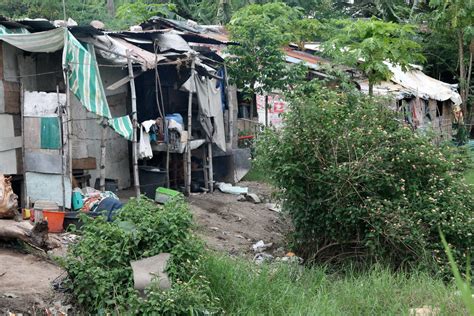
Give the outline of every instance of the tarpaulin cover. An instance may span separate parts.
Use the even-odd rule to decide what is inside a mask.
[[[414,69],[404,72],[400,66],[395,66],[387,63],[391,72],[393,73],[391,80],[392,81],[402,86],[410,91],[416,96],[426,99],[432,99],[440,101],[444,101],[450,99],[456,106],[462,103],[460,95],[455,91],[453,91],[453,86],[441,81],[435,79],[426,75],[421,71],[417,69]]]
[[[121,116],[123,117],[114,118],[110,120],[109,119],[109,123],[114,130],[119,134],[125,138],[129,140],[132,140],[133,134],[133,126],[129,116]]]
[[[126,57],[128,49],[130,56],[134,62],[137,62],[141,64],[143,70],[154,69],[157,63],[167,58],[160,55],[156,55],[127,42],[127,41],[119,38],[115,38],[108,35],[97,35],[99,36],[90,37],[83,40],[94,45],[97,49],[97,53],[102,57],[116,64],[127,65],[128,61]]]
[[[0,39],[22,50],[30,52],[38,52],[49,53],[57,51],[63,48],[64,44],[64,35],[65,29],[60,28],[52,30],[41,32],[34,33],[14,34],[5,34],[0,31]]]
[[[112,118],[110,111],[102,85],[94,58],[70,32],[65,32],[65,47],[63,51],[63,64],[69,68],[67,75],[71,92],[78,98],[87,110],[107,119]]]

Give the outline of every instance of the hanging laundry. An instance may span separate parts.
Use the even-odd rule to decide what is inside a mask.
[[[223,112],[222,107],[221,90],[216,87],[216,80],[205,77],[196,76],[195,77],[195,83],[199,107],[200,121],[207,134],[212,140],[221,150],[226,151],[225,134]]]
[[[59,121],[59,117],[41,117],[41,149],[61,149],[61,133]]]
[[[150,142],[150,137],[148,133],[146,131],[144,126],[140,124],[140,138],[138,154],[138,159],[150,159],[153,157],[153,153]]]

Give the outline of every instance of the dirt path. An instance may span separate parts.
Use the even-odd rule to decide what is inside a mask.
[[[269,210],[266,204],[271,200],[271,188],[265,184],[254,182],[242,182],[237,185],[249,187],[249,193],[256,193],[264,202],[259,204],[238,201],[236,195],[222,193],[217,191],[213,194],[205,194],[193,195],[188,199],[196,222],[199,227],[198,233],[206,242],[209,248],[231,254],[253,255],[251,245],[262,239],[265,243],[273,243],[272,248],[266,252],[282,255],[285,253],[285,234],[289,228],[288,222],[281,217],[279,213]]]
[[[35,314],[40,310],[44,311],[44,307],[50,304],[54,299],[55,294],[51,286],[51,282],[59,276],[63,272],[61,268],[36,256],[29,254],[25,254],[12,249],[0,248],[0,315],[6,315],[10,312],[29,314]],[[42,315],[42,312],[38,314]]]

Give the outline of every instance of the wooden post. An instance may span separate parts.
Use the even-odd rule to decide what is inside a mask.
[[[101,191],[105,191],[105,169],[106,149],[106,144],[107,128],[105,120],[103,120],[101,124],[101,142],[100,146],[101,150],[100,163],[100,189]]]
[[[188,134],[186,150],[186,159],[187,161],[185,171],[185,193],[190,196],[191,188],[191,142],[192,134],[191,136],[192,128],[192,102],[193,92],[190,88],[188,99],[188,107],[187,126],[187,130]],[[192,56],[191,69],[191,88],[194,84],[195,72],[195,56]]]
[[[203,175],[205,183],[205,189],[209,191],[209,179],[207,155],[207,148],[204,146],[202,146],[202,152],[203,170]]]
[[[69,65],[66,71],[66,103],[67,125],[67,133],[68,155],[68,164],[69,180],[71,184],[71,188],[72,186],[73,179],[72,158],[72,144],[71,140],[72,124],[72,116],[71,112],[70,95],[70,87],[68,75],[69,75]],[[62,180],[64,183],[64,176]]]
[[[169,134],[168,134],[168,138],[166,144],[166,159],[165,163],[166,173],[166,182],[167,188],[170,188],[170,174],[169,167],[170,157]],[[168,133],[166,131],[168,131],[168,123],[165,116],[163,119],[163,123],[164,133]]]
[[[133,171],[135,192],[137,199],[140,195],[140,189],[138,169],[137,144],[137,129],[138,125],[137,118],[136,93],[135,86],[133,71],[132,62],[130,56],[130,52],[127,50],[128,69],[129,73],[131,93],[132,106],[133,134],[132,146],[133,166]]]
[[[25,158],[25,133],[24,110],[24,90],[23,83],[21,83],[20,92],[20,101],[21,129],[22,145],[21,149],[22,157],[22,172],[24,176],[23,178],[22,187],[22,198],[21,202],[24,208],[29,208],[29,204],[27,196],[27,191],[25,165],[26,167]],[[18,170],[18,165],[17,168]]]
[[[65,205],[66,197],[64,181],[65,173],[65,163],[64,137],[64,133],[65,127],[64,129],[63,114],[63,108],[60,102],[59,91],[59,86],[57,86],[56,89],[57,94],[58,110],[58,114],[61,126],[61,171],[62,179],[61,183],[62,189],[62,197],[63,205],[62,210],[65,211]]]
[[[234,113],[233,96],[230,91],[229,87],[229,83],[227,69],[226,65],[224,63],[224,65],[225,86],[226,91],[228,110],[229,115],[228,116],[228,120],[229,138],[231,146],[232,149],[232,147],[234,135]]]
[[[214,190],[213,171],[213,156],[212,145],[212,141],[209,141],[207,145],[208,145],[208,156],[209,162],[208,160],[209,168],[209,175],[208,173],[209,179],[209,191],[212,193]]]

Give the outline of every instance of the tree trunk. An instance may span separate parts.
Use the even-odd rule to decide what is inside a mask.
[[[265,98],[265,126],[268,127],[268,95],[266,95]]]
[[[107,0],[107,10],[110,16],[114,17],[115,15],[115,7],[114,0]]]
[[[369,96],[373,96],[373,89],[374,85],[369,79]]]
[[[464,57],[464,56],[463,33],[461,29],[458,32],[458,44],[459,66],[459,74],[460,92],[462,103],[461,108],[463,113],[466,118],[467,116],[467,102],[466,97],[467,97],[466,78],[465,72]]]

